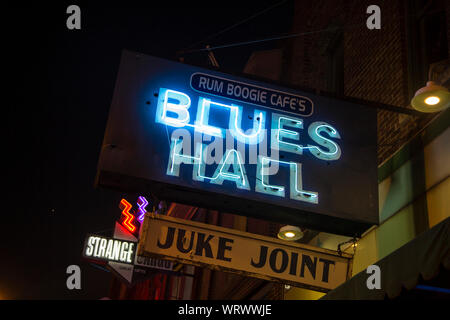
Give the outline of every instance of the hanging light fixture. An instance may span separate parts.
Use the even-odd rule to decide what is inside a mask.
[[[411,102],[412,107],[419,111],[428,113],[437,112],[446,109],[450,104],[450,94],[448,90],[444,87],[433,81],[428,81],[426,86],[421,88],[416,92],[414,97]]]
[[[294,241],[302,238],[303,237],[303,233],[299,227],[288,225],[287,226],[281,227],[277,235],[279,239],[290,241]]]

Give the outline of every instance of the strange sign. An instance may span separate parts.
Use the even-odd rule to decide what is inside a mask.
[[[347,280],[349,272],[349,265],[350,255],[344,254],[339,255],[337,252],[310,246],[257,235],[226,228],[164,216],[149,214],[144,221],[143,229],[139,243],[138,252],[140,256],[147,255],[218,270],[231,272],[272,281],[287,283],[320,291],[327,291],[335,288]]]
[[[166,60],[124,51],[99,161],[97,185],[144,192],[151,192],[159,198],[239,214],[336,233],[351,235],[362,232],[378,221],[376,134],[376,111],[360,105],[242,78]]]
[[[102,260],[111,261],[129,264],[133,264],[136,250],[136,242],[125,241],[119,239],[109,238],[97,235],[88,235],[86,239],[83,251],[83,256],[89,259],[90,258]]]

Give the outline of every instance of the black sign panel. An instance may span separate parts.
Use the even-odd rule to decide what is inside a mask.
[[[151,192],[162,199],[195,205],[323,231],[352,235],[359,233],[378,222],[376,135],[376,110],[344,101],[311,94],[162,59],[125,51],[122,58],[98,168],[97,185],[138,192]]]

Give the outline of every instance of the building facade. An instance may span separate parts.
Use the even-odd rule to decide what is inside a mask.
[[[449,80],[450,4],[444,1],[392,1],[380,3],[381,15],[381,30],[369,30],[365,24],[365,9],[373,3],[367,1],[309,1],[296,3],[293,32],[308,30],[330,30],[325,32],[313,33],[298,37],[290,43],[289,70],[287,81],[318,90],[404,108],[411,109],[410,102],[415,92],[429,80],[439,81],[448,88],[450,84]],[[347,245],[347,250],[354,253],[352,272],[353,276],[390,254],[422,233],[450,216],[450,208],[444,197],[449,193],[450,151],[449,110],[436,114],[415,115],[387,110],[378,108],[379,217],[380,225],[371,227],[354,245]],[[350,240],[341,236],[319,233],[309,244],[336,250],[339,244]],[[285,299],[317,299],[324,294],[307,290],[292,288],[285,292]],[[324,10],[325,5],[331,10]]]
[[[366,22],[369,15],[366,11],[373,1],[316,0],[312,1],[294,1],[292,36],[275,44],[272,50],[257,51],[250,58],[244,71],[245,74],[312,91],[319,95],[330,95],[340,99],[355,99],[377,109],[378,142],[379,225],[372,227],[357,239],[322,232],[318,230],[304,230],[304,237],[298,241],[334,251],[339,248],[353,255],[352,276],[364,271],[368,266],[387,256],[450,216],[450,208],[446,198],[450,192],[450,149],[449,110],[431,114],[413,112],[410,102],[415,92],[429,80],[438,81],[445,87],[450,88],[450,1],[399,0],[377,3],[381,11],[381,29],[368,30]],[[114,278],[111,289],[111,298],[124,299],[319,299],[324,293],[197,267],[191,267],[192,276],[158,275],[129,289]],[[275,237],[282,225],[223,212],[211,211],[172,203],[166,213],[171,216],[203,222],[263,235]]]

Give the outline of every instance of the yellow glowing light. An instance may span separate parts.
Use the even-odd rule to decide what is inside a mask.
[[[444,110],[450,106],[450,93],[447,88],[442,86],[437,83],[432,81],[428,81],[425,87],[420,88],[415,94],[413,99],[411,101],[411,106],[415,109],[421,112],[430,113],[438,112]]]
[[[440,98],[435,96],[429,96],[431,97],[427,97],[424,101],[426,104],[431,105],[435,105],[439,103],[440,102]]]
[[[293,241],[295,241],[303,237],[303,233],[299,227],[287,225],[285,226],[280,228],[279,233],[278,231],[277,237],[282,240]]]
[[[292,238],[296,235],[292,232],[286,232],[284,235],[289,238]]]

